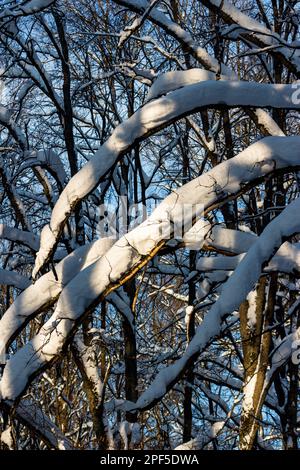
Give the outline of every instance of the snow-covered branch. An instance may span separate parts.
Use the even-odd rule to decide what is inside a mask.
[[[300,109],[300,104],[295,104],[292,99],[293,89],[291,85],[274,85],[243,82],[209,81],[211,80],[184,87],[171,93],[166,96],[153,101],[140,108],[133,116],[118,126],[110,137],[94,156],[70,181],[62,193],[52,212],[50,224],[44,228],[41,238],[41,246],[37,256],[33,275],[34,279],[39,271],[49,260],[57,244],[64,225],[68,217],[82,199],[92,192],[120,157],[130,150],[133,145],[145,139],[160,129],[165,128],[173,122],[187,115],[208,107],[215,108],[244,106],[295,109]]]
[[[105,238],[80,247],[57,264],[55,268],[55,273],[51,271],[39,278],[35,284],[29,286],[27,279],[27,289],[22,292],[4,314],[0,320],[0,334],[1,356],[4,357],[7,348],[19,332],[25,327],[28,322],[42,311],[52,306],[55,302],[63,289],[78,272],[93,263],[106,253],[112,244],[112,239]]]
[[[199,326],[195,335],[181,359],[161,371],[147,390],[141,396],[136,404],[126,405],[130,409],[137,409],[141,410],[149,408],[159,401],[166,393],[179,379],[191,360],[199,355],[209,341],[220,333],[221,320],[238,308],[247,295],[252,289],[257,281],[262,271],[264,264],[267,263],[281,244],[284,239],[300,231],[300,223],[297,215],[300,208],[300,198],[293,202],[275,219],[270,223],[250,249],[222,289],[221,295]]]
[[[17,287],[19,289],[23,290],[27,288],[30,284],[30,280],[24,276],[13,271],[6,270],[4,269],[0,269],[0,285],[4,285]]]
[[[254,144],[235,157],[222,163],[207,173],[189,182],[167,197],[148,219],[116,242],[110,250],[98,261],[89,266],[72,279],[62,291],[53,315],[45,324],[37,335],[11,358],[6,365],[1,383],[1,392],[3,397],[13,399],[18,397],[38,371],[59,357],[69,336],[73,334],[83,316],[93,309],[104,297],[128,280],[149,261],[172,236],[170,229],[170,220],[175,227],[181,221],[182,209],[186,203],[194,207],[201,203],[201,211],[208,209],[229,196],[239,193],[244,184],[271,173],[276,169],[297,166],[299,161],[299,137],[268,137]],[[255,266],[252,278],[248,275],[247,280],[248,284],[257,273],[259,265],[255,247],[261,249],[261,245],[265,240],[269,232],[266,228],[265,234],[251,247],[243,261],[238,266],[236,273],[242,272],[251,252]],[[298,204],[294,203],[269,225],[274,227],[274,237],[276,232],[276,221],[292,213]],[[218,318],[226,305],[228,298],[220,311],[219,302],[214,315],[216,319],[215,326],[218,330]],[[239,302],[240,297],[247,294],[246,285],[242,288],[234,301]],[[195,214],[191,212],[184,221],[191,224]],[[269,259],[273,253],[274,245],[265,249]],[[289,232],[297,221],[295,220],[285,229]],[[185,355],[182,360],[185,365],[190,357]],[[210,322],[206,331],[211,332]],[[224,184],[224,175],[228,176]],[[218,332],[213,329],[214,335]]]

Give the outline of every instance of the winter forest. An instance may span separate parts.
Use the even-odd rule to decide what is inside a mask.
[[[0,450],[289,450],[300,446],[300,405],[299,374],[300,352],[300,34],[300,1],[283,0],[0,0]]]

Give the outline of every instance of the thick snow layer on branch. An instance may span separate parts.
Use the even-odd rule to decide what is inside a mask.
[[[91,385],[94,395],[98,402],[99,405],[103,397],[104,386],[103,382],[100,377],[98,368],[97,363],[97,354],[92,345],[87,348],[78,336],[76,336],[73,344],[76,351],[79,356],[87,379]]]
[[[59,355],[68,337],[75,329],[83,314],[93,307],[106,295],[115,289],[131,275],[141,268],[163,243],[174,236],[170,232],[170,219],[173,227],[182,223],[182,210],[186,203],[194,207],[199,203],[202,211],[219,201],[239,191],[244,183],[252,181],[277,169],[299,164],[300,137],[268,137],[252,145],[235,157],[220,164],[207,173],[186,184],[170,195],[162,202],[146,221],[117,241],[101,259],[84,269],[68,283],[60,295],[55,312],[36,336],[10,359],[5,367],[1,387],[2,397],[16,398],[24,390],[31,376]],[[245,288],[241,285],[236,299],[247,295],[247,284],[257,273],[258,267],[257,254],[254,247],[260,247],[259,240],[262,239],[266,244],[266,235],[263,235],[250,249],[245,258],[249,264],[248,255],[254,249],[251,271],[252,276],[248,274]],[[231,285],[231,295],[226,294],[223,308],[227,307],[228,301],[234,299]],[[191,210],[184,222],[191,223],[195,214]],[[289,214],[287,209],[270,225],[275,227],[275,221],[282,220],[283,214]],[[221,314],[220,305],[212,316]],[[215,331],[209,322],[208,334]],[[237,273],[245,263],[244,259],[237,269]],[[291,206],[290,212],[296,206],[294,202]],[[287,219],[287,231],[290,224]],[[267,243],[265,251],[269,253]],[[274,247],[271,247],[270,259]],[[218,329],[218,320],[215,325]],[[230,309],[225,313],[231,313]]]
[[[252,32],[257,32],[262,34],[268,38],[272,35],[272,31],[271,31],[265,26],[259,22],[244,13],[239,9],[234,6],[233,4],[226,0],[205,0],[203,3],[207,5],[208,7],[213,6],[219,9],[227,15],[228,19],[237,24],[243,28],[247,29]]]
[[[19,143],[20,147],[24,150],[26,147],[26,138],[21,129],[16,125],[15,121],[12,116],[13,112],[4,107],[0,105],[0,124],[1,124],[8,129],[13,138]]]
[[[196,269],[200,272],[219,271],[217,270],[226,271],[233,271],[244,257],[246,255],[242,254],[240,255],[227,257],[229,256],[200,257],[197,262]]]
[[[250,329],[254,329],[257,322],[257,291],[258,290],[254,289],[248,294],[247,299],[248,304],[247,317],[247,323]],[[258,374],[254,374],[255,376]]]
[[[238,80],[239,78],[229,67],[222,63],[221,64],[213,57],[208,54],[206,50],[193,41],[192,36],[169,18],[161,11],[155,8],[154,8],[148,13],[147,18],[164,29],[166,33],[174,37],[205,69],[209,70],[215,74],[222,74],[230,79]],[[264,110],[258,108],[253,111],[258,125],[262,126],[265,132],[270,135],[284,135],[284,134],[272,117]],[[149,5],[147,0],[113,0],[117,3],[123,5],[128,8],[139,13],[144,13],[147,9]]]
[[[223,81],[207,81],[187,86],[170,93],[166,96],[148,103],[126,121],[118,126],[110,137],[94,156],[70,181],[62,193],[52,212],[50,224],[46,230],[48,235],[44,238],[42,231],[40,251],[37,255],[33,276],[34,278],[51,256],[60,235],[63,225],[77,204],[95,188],[121,155],[130,149],[136,142],[141,141],[156,131],[165,127],[179,118],[197,111],[204,107],[242,106],[284,108],[289,109],[300,108],[300,104],[296,105],[292,100],[293,89],[291,85],[273,85],[233,81],[229,82]]]
[[[130,325],[133,331],[135,330],[134,317],[134,315],[132,311],[130,299],[126,293],[123,289],[120,289],[116,292],[114,292],[107,297],[107,300],[112,303],[118,311]]]
[[[0,14],[0,19],[3,19],[8,17],[12,17],[25,16],[37,13],[48,7],[56,1],[54,0],[32,0],[22,5],[17,5],[13,8],[7,9],[9,8],[5,8]]]
[[[23,244],[29,247],[35,251],[37,251],[39,247],[39,238],[35,235],[33,233],[24,231],[13,227],[10,227],[4,224],[0,224],[0,239],[6,239],[11,241],[15,241]]]
[[[4,285],[13,286],[18,288],[22,290],[27,288],[29,286],[31,281],[26,277],[13,271],[9,271],[4,269],[0,269],[0,285]]]
[[[46,442],[51,448],[59,450],[72,450],[73,446],[71,442],[53,422],[49,418],[41,409],[39,406],[28,399],[24,399],[19,403],[17,407],[14,407],[14,412],[17,419],[30,429],[31,429],[40,436],[42,440]],[[8,411],[12,410],[13,404],[7,401],[3,403],[3,407]]]
[[[270,261],[268,265],[264,267],[264,272],[268,272],[279,271],[285,273],[300,272],[300,243],[292,244],[288,242],[285,242]],[[220,270],[225,271],[223,270],[233,271],[245,256],[245,253],[238,256],[229,256],[201,257],[197,262],[196,269],[201,272]],[[254,243],[257,237],[254,237],[254,239],[250,246]]]
[[[185,86],[209,80],[216,80],[216,76],[214,73],[198,68],[191,69],[182,71],[173,71],[165,73],[156,79],[150,89],[147,95],[145,102],[148,102],[172,91],[174,91]],[[228,79],[225,76],[221,76],[221,79]]]
[[[222,250],[234,254],[240,254],[246,252],[251,246],[257,238],[255,234],[229,229],[217,225],[213,226],[208,238],[205,241],[205,245],[210,246],[217,250]]]
[[[14,442],[12,428],[13,427],[9,426],[1,433],[0,437],[0,441],[6,445],[10,450],[13,450],[14,444]]]
[[[217,225],[212,227],[211,233],[209,237],[206,241],[206,243],[214,248],[226,251],[231,253],[240,254],[246,252],[254,242],[256,240],[256,236],[254,234],[225,228]]]
[[[299,364],[300,354],[300,326],[294,332],[286,336],[272,352],[271,359],[271,367],[267,373],[266,380],[266,386],[273,375],[282,365],[286,363],[289,358],[294,354],[294,363]],[[300,303],[300,299],[299,297],[292,307],[293,312],[299,309]]]
[[[197,437],[189,441],[184,443],[177,446],[174,450],[179,451],[186,451],[199,450],[203,448],[203,442],[204,440],[202,436],[197,436]]]
[[[287,273],[300,272],[300,243],[292,244],[286,241],[280,248],[268,265],[263,269],[267,272],[276,271]]]
[[[231,273],[227,271],[222,271],[222,270],[215,272],[211,273],[207,273],[197,289],[197,298],[198,302],[201,301],[207,297],[214,287],[215,291],[215,292],[219,292],[221,287],[221,284],[226,281],[228,277]]]
[[[246,252],[256,239],[256,235],[249,232],[248,233],[236,230],[228,229],[219,225],[212,226],[208,221],[201,219],[195,223],[192,228],[185,233],[183,238],[184,246],[189,249],[194,250],[200,250],[202,247],[215,249],[216,251],[220,250],[235,254],[240,254]]]
[[[206,50],[195,43],[191,35],[180,27],[180,26],[170,19],[160,10],[154,7],[148,12],[147,18],[149,18],[156,24],[164,28],[165,31],[177,39],[181,43],[185,44],[191,52],[194,57],[206,68],[215,73],[219,73],[220,72],[230,77],[234,74],[227,65],[221,64],[221,71],[220,68],[220,64],[218,60],[210,56]],[[146,0],[115,0],[115,2],[140,13],[146,11],[149,6],[149,2]]]
[[[299,49],[289,46],[282,37],[267,28],[264,25],[242,12],[230,2],[226,0],[203,0],[204,5],[218,12],[225,21],[230,24],[235,24],[239,26],[241,30],[241,37],[245,32],[248,38],[256,44],[259,44],[263,46],[272,46],[268,49],[271,53],[274,50],[282,55],[284,59],[285,59],[292,64],[295,72],[299,74],[300,72],[300,53]]]
[[[39,166],[47,168],[59,182],[63,188],[67,180],[67,176],[62,162],[59,157],[55,152],[50,149],[47,150],[33,151],[25,154],[24,159],[20,167],[19,171],[22,171],[28,167]]]
[[[35,284],[31,285],[23,292],[19,295],[0,320],[0,353],[3,357],[8,346],[17,333],[24,327],[31,318],[42,310],[53,305],[63,288],[78,272],[97,260],[112,246],[113,242],[110,238],[105,238],[79,248],[69,255],[56,265],[54,274],[52,271],[44,275],[37,280]]]
[[[169,18],[161,11],[155,8],[154,8],[148,13],[147,18],[164,29],[166,33],[172,36],[206,69],[216,74],[222,74],[233,80],[238,80],[239,78],[229,67],[222,63],[221,64],[213,57],[208,54],[206,50],[193,41],[192,36]],[[285,135],[271,116],[264,110],[258,108],[253,111],[258,125],[262,126],[266,133],[273,135]],[[144,13],[147,9],[149,5],[147,0],[113,0],[117,3],[123,5],[128,8],[139,13]]]
[[[210,223],[206,220],[200,219],[184,234],[183,239],[184,246],[189,249],[194,250],[200,250],[210,237],[212,231],[212,227]]]
[[[220,333],[221,323],[222,319],[228,314],[239,308],[240,305],[254,286],[260,275],[264,263],[268,261],[282,242],[283,238],[290,236],[300,231],[300,220],[298,216],[300,208],[300,197],[293,202],[276,218],[270,223],[250,249],[245,257],[223,287],[220,297],[210,310],[197,330],[195,335],[182,358],[177,361],[172,365],[167,367],[160,372],[152,384],[141,396],[135,405],[128,404],[128,409],[145,409],[151,406],[162,398],[170,387],[178,380],[190,360],[201,352],[208,342]]]

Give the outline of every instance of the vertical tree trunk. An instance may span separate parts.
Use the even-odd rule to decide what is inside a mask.
[[[194,363],[192,363],[188,369],[186,375],[186,384],[184,390],[184,399],[183,406],[184,412],[183,435],[183,442],[189,442],[192,438],[192,427],[193,423],[192,402],[193,393],[194,375]],[[195,333],[195,314],[193,310],[189,317],[189,320],[187,324],[187,338],[190,342]],[[192,306],[195,300],[196,294],[195,288],[195,284],[193,281],[189,281],[189,287],[188,302],[189,306]],[[195,258],[196,260],[195,252],[190,251],[190,265],[192,271],[195,265]]]
[[[247,299],[240,307],[240,328],[242,341],[244,360],[244,370],[245,370],[243,390],[244,394],[240,427],[240,450],[251,450],[255,444],[258,429],[262,406],[265,396],[264,383],[267,369],[271,338],[271,333],[267,330],[273,316],[277,285],[277,274],[272,274],[270,280],[268,292],[267,303],[265,292],[267,285],[267,280],[265,276],[261,278],[256,289],[254,301],[252,292],[252,306]],[[251,308],[251,320],[249,313]]]
[[[129,322],[124,315],[123,324],[124,346],[125,376],[125,395],[126,399],[133,402],[137,401],[138,397],[137,384],[138,386],[137,377],[137,362],[136,339],[135,332],[132,328],[132,326]],[[135,284],[136,283],[132,282],[125,286],[125,289],[130,299],[130,304],[132,307],[135,293]],[[128,422],[133,423],[137,421],[137,414],[130,412],[126,412],[126,419]]]

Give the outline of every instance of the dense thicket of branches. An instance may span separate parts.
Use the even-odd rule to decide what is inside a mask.
[[[299,193],[300,147],[299,124],[300,96],[300,15],[299,2],[292,0],[95,0],[0,0],[0,334],[1,378],[0,382],[1,448],[19,449],[238,449],[297,449],[299,444],[299,375],[300,303],[299,299],[300,245]],[[116,221],[117,237],[105,232]],[[180,216],[188,206],[183,225]]]

